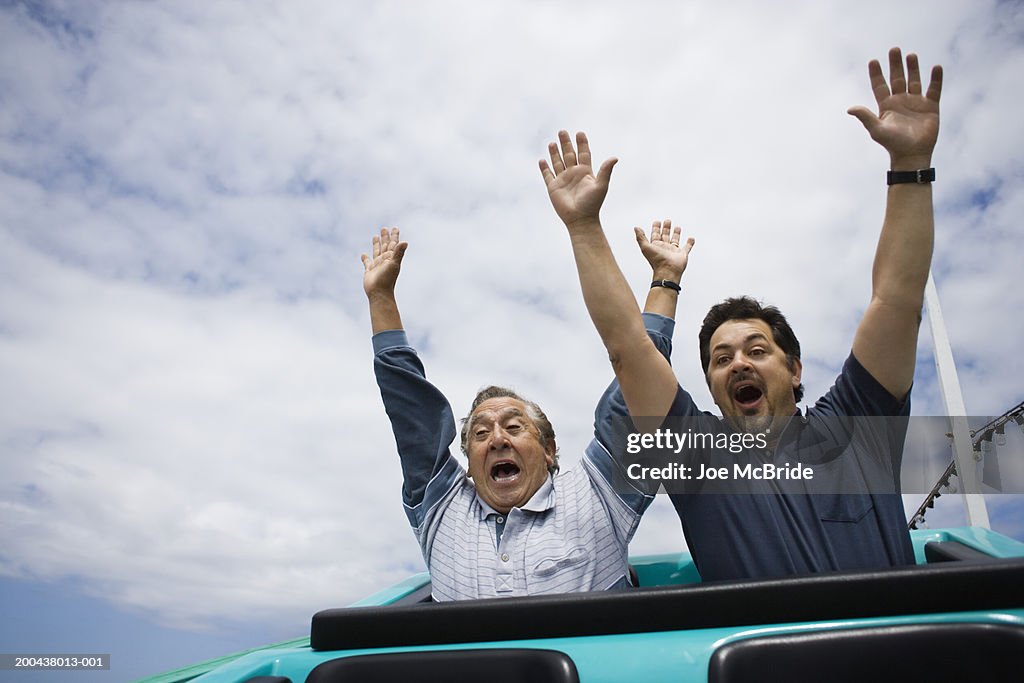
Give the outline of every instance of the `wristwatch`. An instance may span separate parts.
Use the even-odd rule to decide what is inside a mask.
[[[935,180],[935,168],[927,168],[910,171],[893,171],[891,170],[887,172],[887,184],[889,185],[910,183],[919,184],[931,183]]]

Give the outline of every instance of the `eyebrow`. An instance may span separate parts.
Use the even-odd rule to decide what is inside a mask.
[[[748,344],[752,341],[758,339],[766,341],[770,341],[768,337],[762,332],[754,332],[749,335],[743,340],[742,345],[744,346]],[[725,342],[721,342],[710,350],[712,355],[721,349],[729,349],[733,348],[731,345]]]
[[[499,420],[504,420],[513,417],[525,417],[525,413],[517,407],[509,407],[502,410],[499,414]],[[484,414],[477,413],[469,420],[469,428],[473,429],[478,422],[486,420],[491,420],[490,416],[485,417]]]

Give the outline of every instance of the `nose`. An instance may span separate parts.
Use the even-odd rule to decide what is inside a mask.
[[[507,432],[498,424],[494,424],[492,428],[489,440],[489,450],[499,450],[510,447],[510,441]]]
[[[737,352],[733,357],[730,363],[730,372],[733,374],[738,374],[752,369],[752,365],[748,357],[743,352]]]

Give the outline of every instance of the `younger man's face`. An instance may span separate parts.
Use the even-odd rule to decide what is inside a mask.
[[[739,319],[726,321],[714,331],[709,344],[710,360],[707,372],[707,381],[713,397],[722,413],[739,430],[749,432],[763,432],[772,426],[775,418],[789,419],[796,411],[794,389],[800,386],[802,367],[798,359],[791,368],[785,353],[774,341],[771,330],[767,323],[759,319]]]

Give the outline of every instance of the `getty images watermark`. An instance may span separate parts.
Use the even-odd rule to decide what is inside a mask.
[[[775,433],[735,430],[729,422],[709,414],[685,418],[639,419],[635,422],[620,416],[599,427],[600,439],[616,462],[613,483],[619,493],[656,492],[691,494],[769,493],[874,495],[928,493],[952,460],[949,418],[943,416],[917,417],[807,416],[797,415],[786,421]],[[975,459],[984,493],[1024,494],[1024,434],[1004,434],[998,443],[976,448]],[[968,418],[969,424],[986,424],[989,417]]]
[[[751,461],[731,463],[731,467],[696,461],[689,465],[679,462],[669,462],[646,466],[637,462],[626,464],[626,476],[631,480],[660,481],[669,481],[745,479],[760,480],[785,479],[813,479],[813,469],[798,462],[794,464],[755,463]],[[691,429],[681,433],[670,429],[658,429],[653,432],[640,433],[636,432],[627,435],[626,454],[639,455],[646,452],[679,455],[685,451],[712,451],[717,450],[736,455],[753,450],[767,451],[769,447],[768,436],[765,432],[696,432]]]

